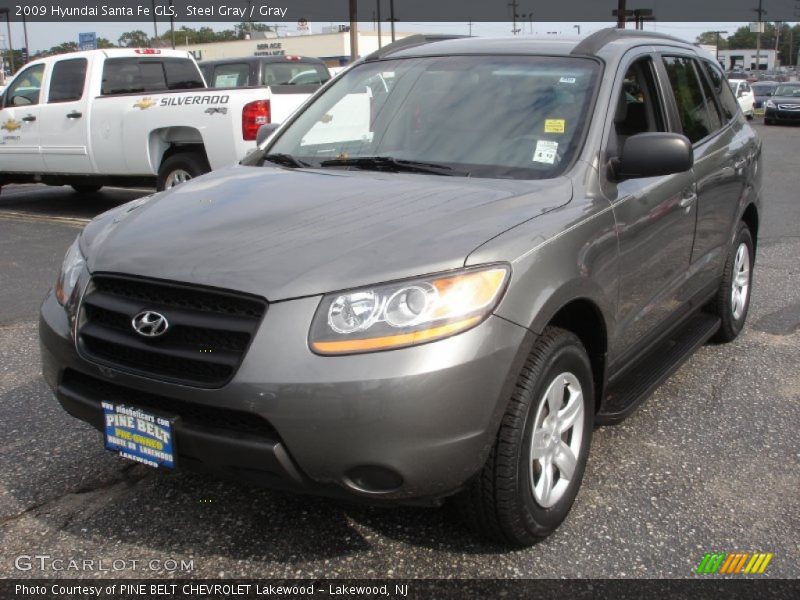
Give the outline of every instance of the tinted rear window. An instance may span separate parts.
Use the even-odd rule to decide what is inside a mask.
[[[320,84],[326,81],[330,78],[327,68],[322,65],[315,63],[305,63],[297,61],[282,63],[269,63],[264,65],[263,70],[263,85],[299,85]]]
[[[87,59],[76,59],[62,60],[55,63],[51,77],[48,102],[53,103],[75,101],[80,100],[83,94],[87,65]]]
[[[250,80],[250,68],[248,64],[244,63],[230,63],[217,65],[213,69],[213,75],[209,83],[210,87],[245,87],[251,85]]]
[[[205,87],[199,71],[193,62],[185,59],[157,58],[114,58],[106,60],[104,67],[101,91],[102,95],[154,92],[173,90],[192,89]]]

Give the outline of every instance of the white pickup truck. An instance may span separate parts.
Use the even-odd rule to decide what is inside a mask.
[[[106,185],[128,186],[153,185],[164,190],[207,171],[239,161],[255,146],[259,126],[283,121],[319,86],[296,86],[240,89],[208,88],[191,54],[182,51],[154,49],[112,49],[65,54],[31,62],[9,81],[0,98],[0,189],[4,184],[37,182],[53,185],[70,185],[81,193],[95,191]]]

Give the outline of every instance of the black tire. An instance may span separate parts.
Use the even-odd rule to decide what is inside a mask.
[[[727,343],[733,341],[743,329],[749,309],[750,301],[752,294],[752,278],[755,254],[751,232],[746,224],[741,222],[736,237],[726,259],[723,279],[716,297],[712,303],[713,312],[721,319],[721,325],[719,330],[712,340],[718,343]],[[734,310],[733,299],[733,292],[734,268],[739,249],[742,244],[746,246],[748,254],[747,290],[744,305],[737,317]]]
[[[80,184],[71,185],[75,192],[82,194],[89,194],[98,192],[103,187],[102,185]]]
[[[552,533],[566,517],[577,495],[585,468],[590,446],[594,416],[594,389],[591,364],[583,344],[572,332],[556,327],[548,327],[537,340],[521,372],[505,413],[494,445],[482,470],[465,490],[454,499],[464,520],[479,536],[506,546],[522,547],[531,545]],[[573,373],[582,388],[583,415],[574,422],[582,422],[581,442],[572,479],[564,480],[566,487],[561,496],[552,506],[545,508],[534,498],[532,465],[536,461],[530,456],[534,421],[542,414],[539,407],[546,402],[544,394],[562,373]],[[570,429],[568,441],[576,430]],[[562,479],[559,469],[557,482]]]
[[[162,191],[166,189],[170,175],[177,171],[182,171],[187,174],[190,178],[194,178],[210,171],[211,169],[205,156],[198,152],[181,152],[183,153],[174,154],[163,161],[159,170],[157,181],[157,187],[158,191]]]
[[[764,121],[764,125],[773,125],[774,121],[771,119],[765,118]]]

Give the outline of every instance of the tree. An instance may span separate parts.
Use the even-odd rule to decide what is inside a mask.
[[[100,49],[116,48],[118,46],[106,38],[101,37],[97,39],[97,48]]]
[[[274,27],[263,23],[247,22],[242,22],[234,26],[236,37],[236,39],[245,39],[246,34],[253,32],[270,32],[274,31]]]
[[[140,30],[136,30],[134,31],[126,32],[121,35],[118,40],[121,47],[147,47],[149,44],[149,38],[146,33]]]
[[[722,50],[728,48],[728,40],[721,34],[712,31],[708,31],[700,34],[696,39],[696,44],[716,46],[717,44],[717,39],[719,39],[719,44],[718,49]]]

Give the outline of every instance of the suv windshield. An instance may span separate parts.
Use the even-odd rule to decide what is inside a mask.
[[[601,67],[590,59],[559,57],[502,56],[454,56],[367,62],[346,72],[293,122],[267,150],[267,154],[288,156],[311,167],[409,170],[409,162],[437,174],[500,178],[539,179],[557,176],[569,165],[580,148]]]

